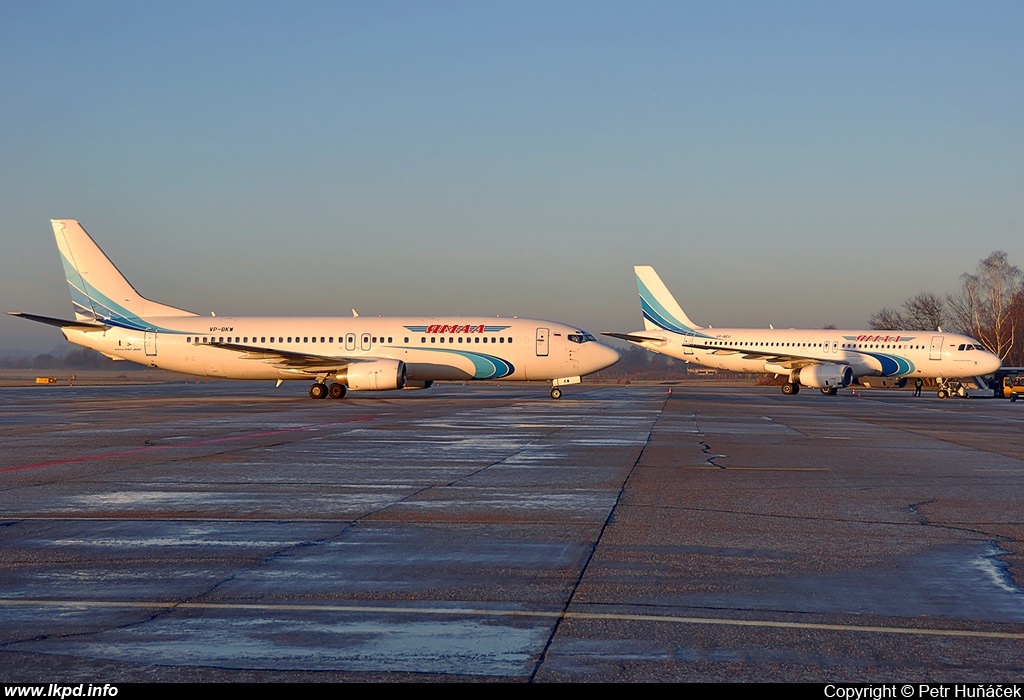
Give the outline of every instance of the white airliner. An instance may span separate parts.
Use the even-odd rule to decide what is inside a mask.
[[[551,398],[561,398],[561,386],[579,383],[582,377],[616,363],[620,354],[577,327],[534,319],[438,317],[335,317],[207,317],[145,299],[129,283],[76,220],[51,221],[71,293],[76,321],[15,312],[11,315],[59,327],[70,342],[96,350],[109,357],[188,374],[233,379],[248,379],[313,380],[308,394],[313,398],[342,398],[348,390],[388,390],[429,387],[435,380],[551,380]]]
[[[606,333],[651,351],[705,366],[739,372],[786,374],[790,380],[781,387],[786,396],[798,393],[800,386],[819,388],[823,394],[835,395],[838,389],[854,383],[871,383],[870,378],[889,378],[902,387],[910,377],[938,378],[938,397],[947,398],[951,391],[950,379],[982,376],[993,372],[1001,366],[1001,360],[970,337],[942,332],[857,330],[749,329],[700,327],[690,320],[651,266],[635,266],[635,271],[646,330],[623,334]]]

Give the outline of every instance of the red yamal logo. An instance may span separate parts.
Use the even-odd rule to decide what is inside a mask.
[[[427,326],[426,333],[485,333],[485,325],[445,325],[436,324]]]
[[[857,341],[870,342],[899,342],[902,337],[898,335],[894,336],[884,335],[858,335],[856,338]]]

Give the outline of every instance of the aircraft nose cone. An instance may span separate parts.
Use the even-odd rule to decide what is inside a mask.
[[[615,364],[621,357],[619,352],[608,346],[598,343],[593,343],[593,349],[592,351],[594,366],[590,371],[595,372]]]
[[[988,374],[997,371],[1002,365],[1002,363],[998,356],[990,353],[983,364],[984,374]]]

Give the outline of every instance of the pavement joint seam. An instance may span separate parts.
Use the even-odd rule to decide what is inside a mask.
[[[618,493],[598,534],[594,541],[578,576],[571,589],[561,612],[555,621],[528,681],[533,683],[545,661],[550,648],[563,620],[575,616],[568,611],[605,532],[625,492],[626,486],[641,460],[646,449],[649,444],[655,428],[663,415],[671,393],[664,400],[653,421],[649,430],[644,444],[639,451],[635,460],[623,480]]]

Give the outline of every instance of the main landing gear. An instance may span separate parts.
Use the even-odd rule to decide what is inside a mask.
[[[820,392],[824,395],[830,395],[832,396],[837,395],[838,389],[837,387],[822,387]]]
[[[798,394],[800,389],[799,384],[792,382],[787,382],[786,384],[782,385],[781,389],[783,394],[788,396]]]
[[[328,397],[335,399],[339,399],[344,397],[347,391],[346,387],[342,384],[334,383],[327,385],[321,382],[318,382],[311,385],[309,389],[309,396],[314,399],[320,399]]]

